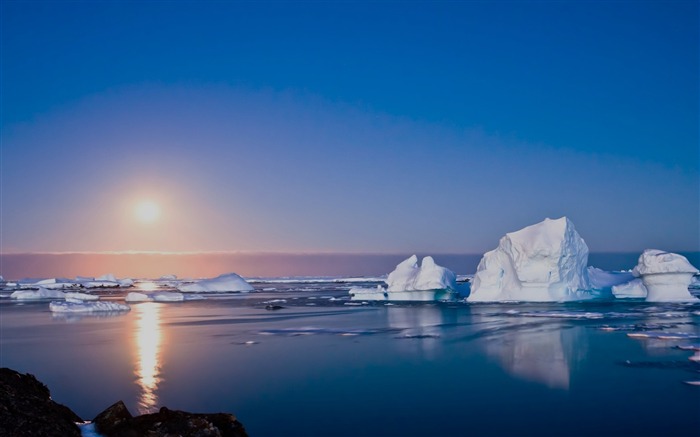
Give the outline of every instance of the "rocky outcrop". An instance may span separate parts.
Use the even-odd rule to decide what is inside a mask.
[[[7,437],[33,436],[38,437],[80,437],[81,433],[75,422],[81,422],[83,420],[67,407],[51,400],[49,389],[31,374],[22,374],[8,368],[0,368],[0,435]]]
[[[81,432],[76,423],[84,421],[67,407],[51,400],[49,389],[32,375],[19,373],[9,368],[1,368],[0,373],[0,437],[81,437]],[[93,419],[95,430],[106,437],[248,437],[244,427],[233,415],[225,413],[199,414],[161,408],[159,412],[133,417],[123,402],[119,401],[108,408]]]
[[[107,437],[131,437],[150,436],[155,437],[164,436],[199,437],[248,437],[243,425],[232,415],[224,413],[206,414],[198,414],[168,409],[163,406],[158,413],[146,414],[133,418],[123,402],[119,401],[94,418],[95,429],[101,434]]]

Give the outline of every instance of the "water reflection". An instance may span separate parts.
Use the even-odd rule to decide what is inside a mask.
[[[509,332],[497,338],[489,339],[486,343],[486,350],[487,354],[497,359],[501,366],[512,375],[525,380],[541,383],[551,388],[569,389],[571,369],[572,365],[580,361],[585,353],[585,333],[580,326],[564,330],[559,326],[540,328],[533,329],[522,328],[514,332]]]
[[[137,382],[141,391],[138,402],[138,407],[141,414],[153,412],[156,408],[158,399],[157,394],[158,386],[161,380],[160,375],[160,351],[162,343],[162,335],[160,323],[160,303],[146,302],[131,307],[136,314],[136,345],[137,359],[135,372],[137,377]]]
[[[403,331],[398,335],[405,337],[407,341],[403,341],[399,344],[402,348],[406,348],[409,352],[414,353],[416,349],[422,352],[429,357],[433,357],[436,347],[441,343],[438,339],[440,336],[443,322],[443,313],[440,308],[428,306],[414,307],[402,307],[397,306],[387,308],[387,316],[389,328],[400,329]]]

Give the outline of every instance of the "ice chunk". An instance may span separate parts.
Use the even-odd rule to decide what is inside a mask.
[[[588,273],[590,284],[593,289],[603,289],[610,288],[614,286],[624,284],[634,279],[635,277],[631,271],[607,271],[594,267],[588,267]]]
[[[640,255],[638,263],[632,272],[637,276],[641,276],[644,285],[648,292],[645,300],[651,302],[676,301],[697,301],[690,293],[688,288],[694,276],[698,271],[684,256],[655,249],[647,249]]]
[[[157,280],[164,281],[172,281],[177,280],[177,276],[173,274],[167,274],[162,276]]]
[[[200,292],[245,292],[252,291],[254,288],[241,277],[234,273],[230,273],[221,275],[215,278],[201,280],[192,284],[180,285],[176,288],[181,292],[195,293]]]
[[[13,299],[24,300],[51,299],[65,299],[65,293],[59,290],[53,289],[49,289],[40,287],[36,290],[31,289],[23,290],[18,290],[14,292],[9,297]]]
[[[23,288],[35,288],[39,287],[41,288],[57,290],[68,289],[73,289],[80,288],[81,284],[77,282],[66,279],[60,278],[51,278],[49,279],[45,279],[30,283],[24,282],[21,284]]]
[[[135,302],[150,301],[152,300],[148,295],[144,293],[135,292],[131,292],[126,295],[125,300],[127,302]]]
[[[119,285],[119,287],[124,288],[126,288],[134,286],[134,282],[132,279],[128,278],[124,278],[117,281]]]
[[[452,271],[436,264],[431,256],[424,257],[420,266],[418,265],[416,255],[413,255],[397,265],[395,270],[388,275],[387,282],[389,292],[406,291],[445,290],[456,290],[456,276]]]
[[[480,262],[475,275],[468,301],[558,301],[586,299],[595,296],[585,291],[590,289],[587,267],[588,246],[576,231],[572,222],[566,216],[555,220],[548,219],[515,232],[509,233],[502,237],[497,248],[485,254]]]
[[[617,298],[647,298],[647,290],[641,279],[637,278],[630,281],[626,283],[612,286],[612,291],[613,295]]]
[[[118,281],[114,275],[110,273],[107,274],[103,275],[95,278],[95,282],[96,281],[117,282],[119,282]]]
[[[90,301],[99,300],[99,296],[84,293],[74,292],[66,292],[65,294],[65,298],[68,299],[80,300],[87,301],[85,300]]]
[[[62,302],[60,301],[50,302],[49,307],[52,312],[64,312],[74,313],[97,312],[107,312],[130,311],[130,306],[112,302],[85,302],[83,301],[70,299]]]

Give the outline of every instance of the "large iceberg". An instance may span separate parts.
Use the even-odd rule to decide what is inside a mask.
[[[386,281],[388,285],[386,289],[380,286],[376,288],[352,288],[349,292],[352,300],[376,300],[399,301],[425,301],[448,300],[453,299],[457,288],[455,274],[450,270],[436,264],[431,256],[424,257],[419,267],[416,255],[413,255],[397,265],[396,269],[389,274]]]
[[[178,285],[177,289],[181,292],[188,292],[192,293],[203,292],[245,292],[252,291],[254,288],[241,277],[234,273],[230,273],[221,275],[215,278],[201,280],[194,283],[184,285]]]
[[[505,235],[501,239],[497,248],[485,254],[479,263],[468,298],[469,302],[490,301],[561,301],[585,299],[595,296],[588,291],[590,286],[587,268],[588,248],[585,242],[576,231],[572,222],[566,216],[558,219],[546,219],[542,222]]]
[[[24,289],[18,290],[14,292],[10,295],[10,298],[20,300],[27,300],[50,299],[65,299],[66,296],[65,293],[57,289],[52,289],[40,287],[37,289]]]
[[[690,293],[688,288],[692,281],[694,275],[698,273],[698,269],[691,265],[684,256],[655,249],[647,249],[640,255],[637,266],[633,269],[633,273],[641,278],[644,286],[647,290],[646,300],[650,302],[677,301],[697,301]]]

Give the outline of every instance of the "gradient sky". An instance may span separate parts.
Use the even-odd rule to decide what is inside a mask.
[[[638,251],[650,247],[679,251],[700,251],[699,61],[699,2],[291,2],[2,2],[2,252],[127,251],[215,251],[480,253],[494,248],[502,235],[549,217],[570,216],[592,251]],[[132,209],[140,199],[151,199],[161,206],[162,219],[150,226],[136,221]]]

